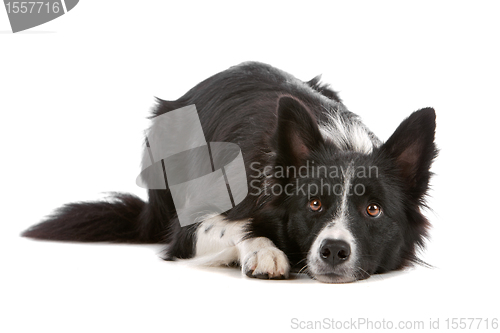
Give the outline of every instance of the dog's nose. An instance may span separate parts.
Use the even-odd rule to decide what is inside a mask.
[[[339,264],[345,261],[349,258],[351,252],[350,245],[346,242],[342,240],[327,239],[322,242],[319,250],[319,254],[322,259],[330,264],[334,266]]]

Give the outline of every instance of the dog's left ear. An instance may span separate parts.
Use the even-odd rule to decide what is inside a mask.
[[[436,116],[433,108],[425,108],[415,112],[402,122],[393,134],[381,148],[381,152],[389,155],[395,163],[405,184],[407,192],[413,199],[421,201],[428,189],[429,180],[431,176],[430,167],[434,159],[437,155],[437,149],[434,142],[436,122],[435,121]]]
[[[282,96],[278,102],[277,115],[278,117],[276,130],[273,139],[275,147],[277,151],[277,163],[285,165],[293,165],[298,166],[302,164],[313,149],[317,148],[323,141],[318,125],[311,111],[300,101],[290,96]]]

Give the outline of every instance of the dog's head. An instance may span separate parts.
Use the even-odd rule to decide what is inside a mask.
[[[324,282],[349,282],[366,278],[372,274],[398,269],[418,261],[415,252],[424,243],[428,223],[419,210],[423,205],[431,174],[429,170],[437,151],[434,143],[435,113],[431,107],[417,111],[401,123],[394,133],[384,144],[376,145],[368,152],[339,148],[339,143],[322,135],[314,115],[305,105],[291,97],[283,97],[279,100],[277,128],[273,140],[276,151],[276,161],[270,189],[275,199],[271,205],[283,208],[282,232],[288,255],[292,262],[318,280]],[[339,130],[355,130],[352,125]],[[329,136],[343,135],[335,132]]]

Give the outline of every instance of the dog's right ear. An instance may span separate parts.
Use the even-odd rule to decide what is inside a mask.
[[[279,99],[277,113],[278,116],[277,125],[273,140],[277,151],[277,164],[299,166],[303,164],[307,157],[314,148],[323,143],[323,139],[315,119],[312,113],[303,103],[292,97],[288,96],[284,96]]]

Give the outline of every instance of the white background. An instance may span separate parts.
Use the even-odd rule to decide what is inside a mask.
[[[1,205],[0,331],[9,332],[292,332],[292,320],[346,320],[364,318],[374,321],[423,321],[428,329],[430,319],[440,319],[440,329],[446,328],[446,318],[475,317],[492,320],[499,317],[498,261],[499,205],[498,134],[500,77],[499,6],[494,2],[402,2],[307,2],[187,3],[160,1],[81,1],[72,11],[58,19],[22,33],[12,35],[5,10],[0,9]],[[147,116],[156,96],[174,100],[204,78],[246,60],[265,61],[306,81],[319,73],[340,95],[349,109],[361,115],[364,122],[384,141],[404,118],[419,108],[433,106],[437,113],[437,144],[442,151],[435,163],[429,204],[433,211],[424,212],[434,226],[423,259],[435,266],[375,276],[365,281],[342,285],[321,284],[306,277],[287,281],[262,281],[242,277],[235,268],[197,269],[158,259],[161,246],[78,244],[35,241],[19,237],[19,233],[65,202],[98,199],[107,191],[126,191],[146,199],[146,191],[134,185],[139,168],[143,130],[148,126]]]

